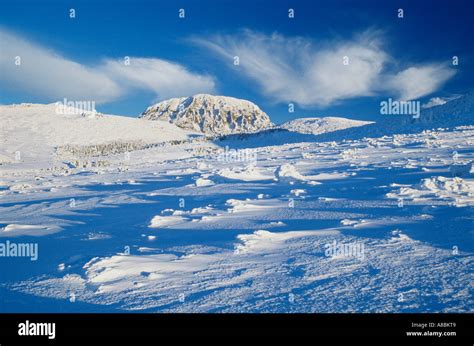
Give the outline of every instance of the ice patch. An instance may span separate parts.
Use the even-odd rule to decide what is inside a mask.
[[[198,178],[195,183],[197,187],[201,187],[214,185],[214,182],[211,180],[203,178]]]

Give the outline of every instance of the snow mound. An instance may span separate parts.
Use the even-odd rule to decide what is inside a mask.
[[[34,225],[22,224],[10,224],[0,229],[0,237],[5,237],[28,236],[41,236],[50,234],[55,233],[59,231],[59,227],[51,226]]]
[[[274,176],[273,172],[267,172],[263,169],[257,167],[253,165],[249,165],[244,168],[226,168],[219,170],[218,175],[225,178],[235,180],[250,181],[254,181],[273,180]]]
[[[261,212],[265,210],[275,210],[275,205],[268,203],[262,203],[261,200],[246,200],[230,199],[226,201],[226,205],[231,207],[226,210],[230,213],[250,213]]]
[[[237,133],[252,133],[269,127],[272,125],[267,114],[261,110],[258,106],[251,102],[230,97],[209,95],[205,94],[200,94],[189,97],[174,98],[158,103],[147,108],[140,116],[142,119],[153,120],[163,120],[175,124],[181,128],[198,131],[212,135],[223,135]]]
[[[201,187],[214,185],[214,182],[211,180],[204,178],[201,177],[197,179],[195,183],[197,187]]]
[[[236,243],[234,253],[237,254],[252,253],[265,251],[268,252],[269,250],[277,248],[282,245],[283,242],[291,237],[286,233],[276,233],[270,232],[266,230],[257,230],[251,234],[241,234],[236,237],[243,243],[237,245]]]
[[[287,163],[278,167],[276,171],[276,175],[279,181],[284,182],[292,182],[295,180],[301,181],[305,181],[313,185],[320,184],[319,182],[315,181],[316,176],[305,176],[298,172],[295,166],[291,164]]]
[[[303,181],[307,179],[297,171],[294,165],[287,163],[288,164],[284,164],[277,168],[276,174],[280,181],[293,180],[291,179],[301,180]]]
[[[172,226],[186,222],[188,219],[184,217],[180,216],[171,215],[169,216],[162,216],[158,215],[154,217],[153,218],[149,226],[151,228],[162,228]]]
[[[234,245],[234,254],[240,255],[245,254],[266,253],[264,254],[280,253],[283,247],[287,246],[286,242],[293,240],[310,236],[314,236],[316,232],[311,230],[307,231],[272,232],[265,230],[257,230],[251,234],[238,234],[237,239],[242,242]],[[328,234],[336,234],[338,231],[320,231],[319,235]]]
[[[415,201],[427,201],[442,200],[450,202],[458,207],[470,206],[474,205],[474,179],[465,179],[458,177],[450,178],[439,176],[424,179],[416,187],[402,187],[396,192],[389,193],[385,196],[389,198],[405,199]]]
[[[430,190],[434,192],[439,193],[443,191],[454,194],[466,194],[470,192],[474,192],[474,188],[473,181],[465,180],[461,178],[448,178],[439,176],[441,177],[438,177],[423,179],[422,185],[426,190]]]
[[[215,260],[213,256],[195,255],[189,255],[180,257],[168,254],[157,254],[159,255],[137,256],[128,255],[124,256],[120,255],[92,260],[84,266],[88,283],[100,285],[97,291],[98,294],[103,294],[109,292],[117,292],[126,291],[137,287],[134,283],[156,286],[160,282],[164,282],[168,283],[178,277],[185,278],[193,273],[204,269]]]

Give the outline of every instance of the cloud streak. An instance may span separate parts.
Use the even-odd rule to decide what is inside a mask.
[[[215,88],[215,83],[213,78],[209,76],[196,74],[191,72],[183,66],[179,64],[159,59],[143,58],[131,58],[129,67],[125,65],[122,60],[107,60],[101,69],[118,81],[127,85],[131,88],[153,91],[159,98],[164,99],[179,96],[186,96],[201,92],[213,92]]]
[[[307,38],[297,37],[286,37],[276,33],[268,35],[246,30],[236,35],[217,35],[206,38],[192,37],[192,42],[213,52],[229,65],[233,65],[233,58],[238,55],[240,64],[233,67],[258,85],[262,94],[277,102],[297,102],[301,107],[327,106],[349,98],[378,95],[384,93],[393,94],[402,99],[407,100],[425,96],[435,91],[445,82],[454,75],[454,71],[439,64],[430,64],[426,66],[410,67],[405,70],[387,74],[386,69],[395,61],[384,49],[381,32],[370,30],[356,36],[351,41],[338,41],[322,43],[316,43]]]
[[[166,98],[174,96],[183,96],[199,92],[213,92],[215,88],[214,79],[210,76],[193,73],[180,64],[159,59],[149,58],[130,58],[130,64],[126,65],[124,60],[105,59],[94,66],[87,66],[64,57],[42,46],[31,43],[16,35],[0,29],[0,41],[2,46],[0,52],[0,69],[1,73],[0,84],[1,88],[10,88],[21,91],[27,94],[43,97],[46,101],[54,101],[65,98],[79,100],[93,100],[98,103],[108,103],[116,100],[135,90],[143,90],[153,92],[157,98]],[[21,57],[21,65],[15,65],[16,57]]]
[[[380,95],[406,100],[417,99],[439,90],[456,72],[448,66],[438,63],[418,64],[414,66],[406,65],[401,69],[394,69],[394,58],[386,52],[382,33],[372,30],[366,31],[347,41],[318,42],[302,37],[288,37],[276,33],[269,35],[245,30],[236,35],[216,35],[205,38],[194,37],[191,41],[213,53],[255,84],[261,94],[277,103],[295,102],[303,108],[326,107],[350,98]],[[215,93],[215,79],[211,76],[192,72],[181,64],[156,58],[130,57],[130,64],[125,64],[123,59],[103,59],[92,65],[85,65],[67,58],[42,46],[29,42],[21,37],[0,28],[0,41],[2,45],[0,52],[0,88],[19,90],[27,94],[41,97],[47,101],[54,101],[65,98],[79,100],[92,100],[99,104],[112,102],[136,91],[153,92],[156,100],[199,93]],[[239,57],[240,66],[233,65],[235,55]],[[16,56],[21,57],[21,65],[15,65]]]
[[[455,71],[441,64],[430,64],[425,66],[413,67],[408,68],[400,72],[389,78],[389,85],[391,89],[397,92],[402,100],[410,100],[422,97],[428,95],[437,90],[449,79],[455,74]]]

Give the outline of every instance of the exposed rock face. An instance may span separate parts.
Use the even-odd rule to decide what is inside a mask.
[[[272,124],[267,114],[260,109],[257,105],[249,101],[223,96],[216,96],[204,94],[199,94],[191,97],[175,98],[164,101],[151,106],[147,110],[141,114],[141,118],[149,120],[163,120],[168,121],[182,128],[199,131],[211,135],[224,135],[236,133],[249,133],[256,132],[271,126]]]

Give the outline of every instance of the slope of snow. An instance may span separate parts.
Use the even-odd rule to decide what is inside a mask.
[[[441,105],[422,110],[420,118],[420,122],[430,123],[434,123],[445,120],[449,120],[452,125],[459,123],[468,124],[472,124],[474,120],[474,91],[453,99]]]
[[[162,120],[167,121],[185,129],[200,131],[207,134],[219,136],[234,133],[242,133],[255,132],[270,127],[271,123],[267,114],[262,111],[259,107],[251,102],[230,97],[209,95],[205,94],[199,94],[189,97],[175,98],[158,103],[147,108],[140,117],[144,119],[153,120]]]
[[[131,152],[128,162],[109,160],[107,167],[71,167],[67,174],[38,169],[33,176],[27,172],[28,154],[18,162],[2,162],[0,187],[0,241],[38,242],[39,259],[35,264],[20,258],[2,258],[1,307],[4,312],[45,311],[238,312],[474,312],[472,273],[474,266],[474,247],[472,222],[473,192],[474,128],[466,115],[459,126],[437,127],[449,123],[449,116],[429,124],[390,122],[379,137],[376,125],[370,124],[317,135],[294,132],[284,129],[212,142],[197,139],[160,146],[145,146]],[[11,159],[17,132],[26,148],[41,148],[44,138],[32,119],[23,123],[29,130],[17,128],[12,113],[3,133],[8,133],[5,155]],[[224,145],[258,149],[251,163],[233,155],[222,157]],[[74,145],[88,145],[78,137]],[[50,147],[67,143],[56,140]],[[49,131],[51,139],[59,135]],[[113,141],[122,141],[120,133]]]
[[[254,147],[316,141],[323,142],[339,141],[344,139],[351,140],[414,133],[440,128],[451,128],[466,125],[474,125],[474,91],[449,101],[444,104],[427,109],[423,109],[419,119],[415,119],[411,116],[405,115],[380,115],[380,119],[375,122],[370,122],[334,117],[295,119],[274,128],[254,134],[232,135],[222,139],[222,145],[230,145],[236,147]]]
[[[58,146],[68,144],[94,144],[111,142],[119,139],[123,141],[135,141],[140,140],[146,143],[152,143],[183,139],[187,139],[190,133],[168,123],[159,121],[153,122],[122,116],[103,115],[95,117],[81,115],[79,111],[75,114],[56,114],[56,104],[45,105],[35,104],[24,104],[20,105],[0,106],[3,128],[6,132],[6,141],[11,142],[14,133],[17,137],[20,130],[29,131],[36,135],[41,135],[45,143],[52,146]]]
[[[22,104],[18,105],[0,106],[0,115],[2,123],[1,132],[0,162],[28,165],[41,164],[48,166],[53,161],[73,161],[81,156],[99,156],[103,154],[112,154],[123,153],[162,143],[173,141],[185,141],[197,134],[177,127],[164,121],[149,121],[121,116],[85,114],[80,112],[69,114],[58,114],[56,104],[45,105],[33,104]]]
[[[301,118],[290,121],[283,124],[278,127],[284,129],[294,132],[297,132],[305,134],[311,134],[316,135],[324,133],[332,132],[348,128],[361,126],[373,123],[372,122],[353,120],[344,118],[336,117],[325,117],[321,118]]]

